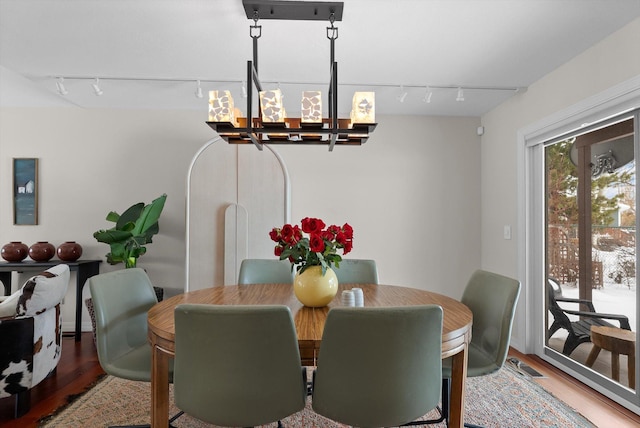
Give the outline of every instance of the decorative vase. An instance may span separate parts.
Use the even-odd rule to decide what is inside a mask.
[[[77,260],[81,257],[83,251],[82,246],[74,241],[66,241],[58,246],[57,251],[57,255],[60,260],[69,262],[73,262]]]
[[[3,246],[0,252],[2,258],[9,262],[19,262],[23,260],[27,257],[28,253],[28,246],[21,242],[17,241],[13,241],[8,243]]]
[[[338,280],[336,274],[331,268],[327,268],[325,275],[322,275],[322,266],[310,266],[302,274],[296,273],[293,284],[294,288],[294,293],[300,302],[309,307],[323,307],[329,304],[333,299],[337,293],[338,289]]]
[[[45,262],[51,259],[55,254],[56,250],[53,245],[46,241],[39,241],[31,246],[28,251],[29,257],[33,260],[39,262]]]

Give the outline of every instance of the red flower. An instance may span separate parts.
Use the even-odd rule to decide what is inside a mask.
[[[331,224],[328,228],[322,220],[317,218],[305,217],[301,222],[301,227],[297,225],[286,224],[279,228],[275,227],[269,233],[269,237],[277,244],[274,248],[274,254],[282,260],[287,260],[291,263],[297,265],[297,269],[300,274],[311,266],[322,266],[324,271],[335,263],[339,263],[343,259],[337,252],[341,249],[343,255],[351,252],[353,245],[353,228],[346,222],[342,227]]]
[[[281,232],[281,239],[286,242],[289,242],[290,240],[293,236],[294,231],[293,227],[289,224],[286,224],[282,227]]]
[[[328,241],[332,241],[335,237],[334,233],[328,230],[327,230],[320,232],[320,235],[323,239]]]
[[[343,231],[346,235],[348,240],[349,239],[353,239],[353,228],[347,223],[345,223],[342,228]]]
[[[306,217],[301,221],[302,227],[302,231],[309,234],[321,232],[326,226],[324,222],[320,219]]]
[[[332,225],[327,228],[327,231],[331,232],[334,236],[338,234],[341,230],[342,229],[338,226],[336,225]]]
[[[276,228],[273,228],[271,232],[269,234],[270,237],[273,241],[278,242],[280,241],[280,230]]]
[[[323,239],[320,234],[312,234],[309,239],[310,249],[313,252],[323,252],[325,248],[325,244]]]

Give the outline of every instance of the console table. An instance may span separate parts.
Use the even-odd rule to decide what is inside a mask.
[[[4,284],[5,295],[11,294],[11,272],[39,272],[60,264],[65,264],[69,266],[70,271],[76,272],[76,290],[75,341],[81,341],[82,301],[82,293],[86,280],[90,277],[99,274],[99,265],[103,260],[78,260],[74,262],[66,262],[58,260],[51,260],[47,262],[24,261],[20,262],[0,262],[0,281]]]

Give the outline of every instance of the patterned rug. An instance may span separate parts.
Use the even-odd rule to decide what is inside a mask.
[[[465,422],[482,425],[488,428],[495,427],[503,428],[546,427],[596,428],[593,424],[531,380],[529,376],[507,364],[504,368],[491,375],[467,379],[467,388]],[[104,427],[110,425],[137,424],[149,423],[150,384],[124,380],[110,376],[106,376],[87,392],[55,415],[40,421],[39,427],[60,427],[69,428]],[[308,400],[306,409],[281,421],[285,427],[296,427],[341,428],[346,426],[334,422],[314,413]],[[175,426],[181,428],[213,427],[187,415],[184,415],[174,422]],[[425,420],[437,417],[437,411],[424,416]],[[437,428],[446,427],[445,423],[427,426]],[[178,410],[172,404],[170,414],[175,414]],[[171,403],[173,403],[173,396],[171,391]]]

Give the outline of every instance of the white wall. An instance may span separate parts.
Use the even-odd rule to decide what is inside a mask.
[[[0,245],[13,240],[23,241],[28,245],[43,239],[57,245],[67,240],[75,240],[83,246],[84,252],[82,258],[103,259],[108,250],[108,245],[96,242],[92,235],[95,230],[113,226],[104,218],[111,209],[120,212],[139,201],[148,202],[165,192],[168,197],[160,224],[160,233],[148,247],[148,254],[139,259],[139,266],[146,269],[155,284],[165,287],[181,288],[184,281],[184,251],[185,174],[193,153],[212,133],[205,124],[206,114],[182,111],[90,110],[75,108],[1,108],[0,113],[0,231]],[[39,159],[39,224],[35,226],[14,226],[12,212],[12,161],[13,157],[35,157]],[[64,308],[65,327],[72,324],[74,311]],[[67,296],[66,306],[74,307],[74,287]],[[102,272],[123,267],[107,265],[105,261],[100,267]]]
[[[360,147],[336,147],[332,153],[324,146],[273,146],[287,165],[292,184],[292,223],[299,223],[303,217],[319,217],[329,224],[350,223],[354,228],[354,251],[347,256],[354,258],[372,258],[377,260],[381,282],[434,290],[459,298],[472,271],[479,266],[479,218],[477,214],[480,202],[479,183],[479,138],[476,134],[478,118],[429,118],[417,116],[388,116],[379,119],[380,124],[367,143]],[[282,225],[278,187],[270,192],[252,195],[254,210],[249,209],[249,216],[256,215],[257,204],[265,210],[267,202],[256,204],[255,199],[266,197],[274,205],[269,214],[273,219],[270,225],[262,222],[261,229],[250,229],[250,257],[272,258],[273,243],[267,238],[271,227]],[[222,280],[220,245],[216,248],[205,242],[192,257],[191,289],[198,289],[212,274],[218,281]],[[198,180],[211,183],[220,182],[219,158],[228,155],[229,147],[212,147],[198,166]],[[266,150],[259,152],[251,145],[238,147],[240,157],[256,153],[255,158],[265,158],[274,163],[272,154]],[[197,213],[215,197],[221,199],[213,210],[218,211],[226,204],[224,195],[217,194],[193,203],[192,210]],[[252,187],[238,189],[238,197],[245,205]],[[254,170],[240,168],[240,177],[250,176]],[[208,228],[196,217],[198,231]],[[214,266],[203,266],[203,260],[215,260]],[[202,178],[202,169],[209,171],[209,179]],[[197,242],[199,232],[193,231],[191,239]],[[235,178],[228,181],[235,187]],[[202,189],[197,195],[211,190]]]
[[[557,112],[640,74],[640,18],[625,27],[583,53],[529,87],[528,92],[517,95],[482,117],[482,123],[486,132],[482,138],[481,171],[481,216],[482,268],[518,278],[524,258],[517,257],[523,238],[516,227],[524,219],[518,217],[519,200],[517,180],[522,174],[523,165],[517,162],[517,134],[518,130],[552,115]],[[527,300],[527,288],[536,285],[524,284],[525,288],[519,303],[512,345],[521,350],[525,350],[526,332],[526,311],[533,303]],[[503,240],[503,225],[513,225],[513,240]]]
[[[56,244],[73,239],[85,247],[83,258],[103,258],[109,247],[94,241],[92,232],[111,225],[103,219],[109,210],[122,211],[138,200],[148,202],[162,193],[169,194],[160,225],[161,230],[138,264],[147,270],[153,282],[174,294],[183,288],[185,276],[185,194],[187,169],[195,152],[215,135],[204,123],[207,111],[126,110],[84,109],[73,107],[50,107],[50,99],[45,108],[1,106],[0,112],[0,245],[16,239],[29,244],[44,239]],[[459,298],[471,272],[480,266],[480,139],[476,134],[479,118],[379,117],[379,127],[363,147],[337,147],[331,154],[326,147],[277,147],[291,172],[293,223],[306,216],[318,216],[330,223],[350,223],[355,229],[354,251],[348,257],[377,259],[382,282],[428,289]],[[206,202],[207,194],[228,198],[239,202],[252,207],[251,215],[261,218],[252,239],[257,243],[250,250],[251,257],[272,257],[267,231],[282,222],[281,198],[267,199],[245,175],[257,174],[254,167],[241,169],[238,180],[224,176],[213,184],[205,179],[199,185],[196,198]],[[36,226],[13,226],[11,164],[13,157],[35,157],[40,159],[40,223]],[[220,235],[196,228],[200,265],[207,267],[197,280],[210,285],[221,281]],[[240,158],[256,148],[223,146],[212,151],[213,157],[223,157],[222,166],[233,169]],[[63,315],[66,330],[73,324],[74,287],[66,299]],[[195,211],[198,217],[211,224],[219,223],[219,209]],[[268,153],[249,154],[248,166]],[[123,267],[102,264],[101,272]],[[273,212],[265,214],[273,202]],[[85,327],[89,328],[85,312]]]

